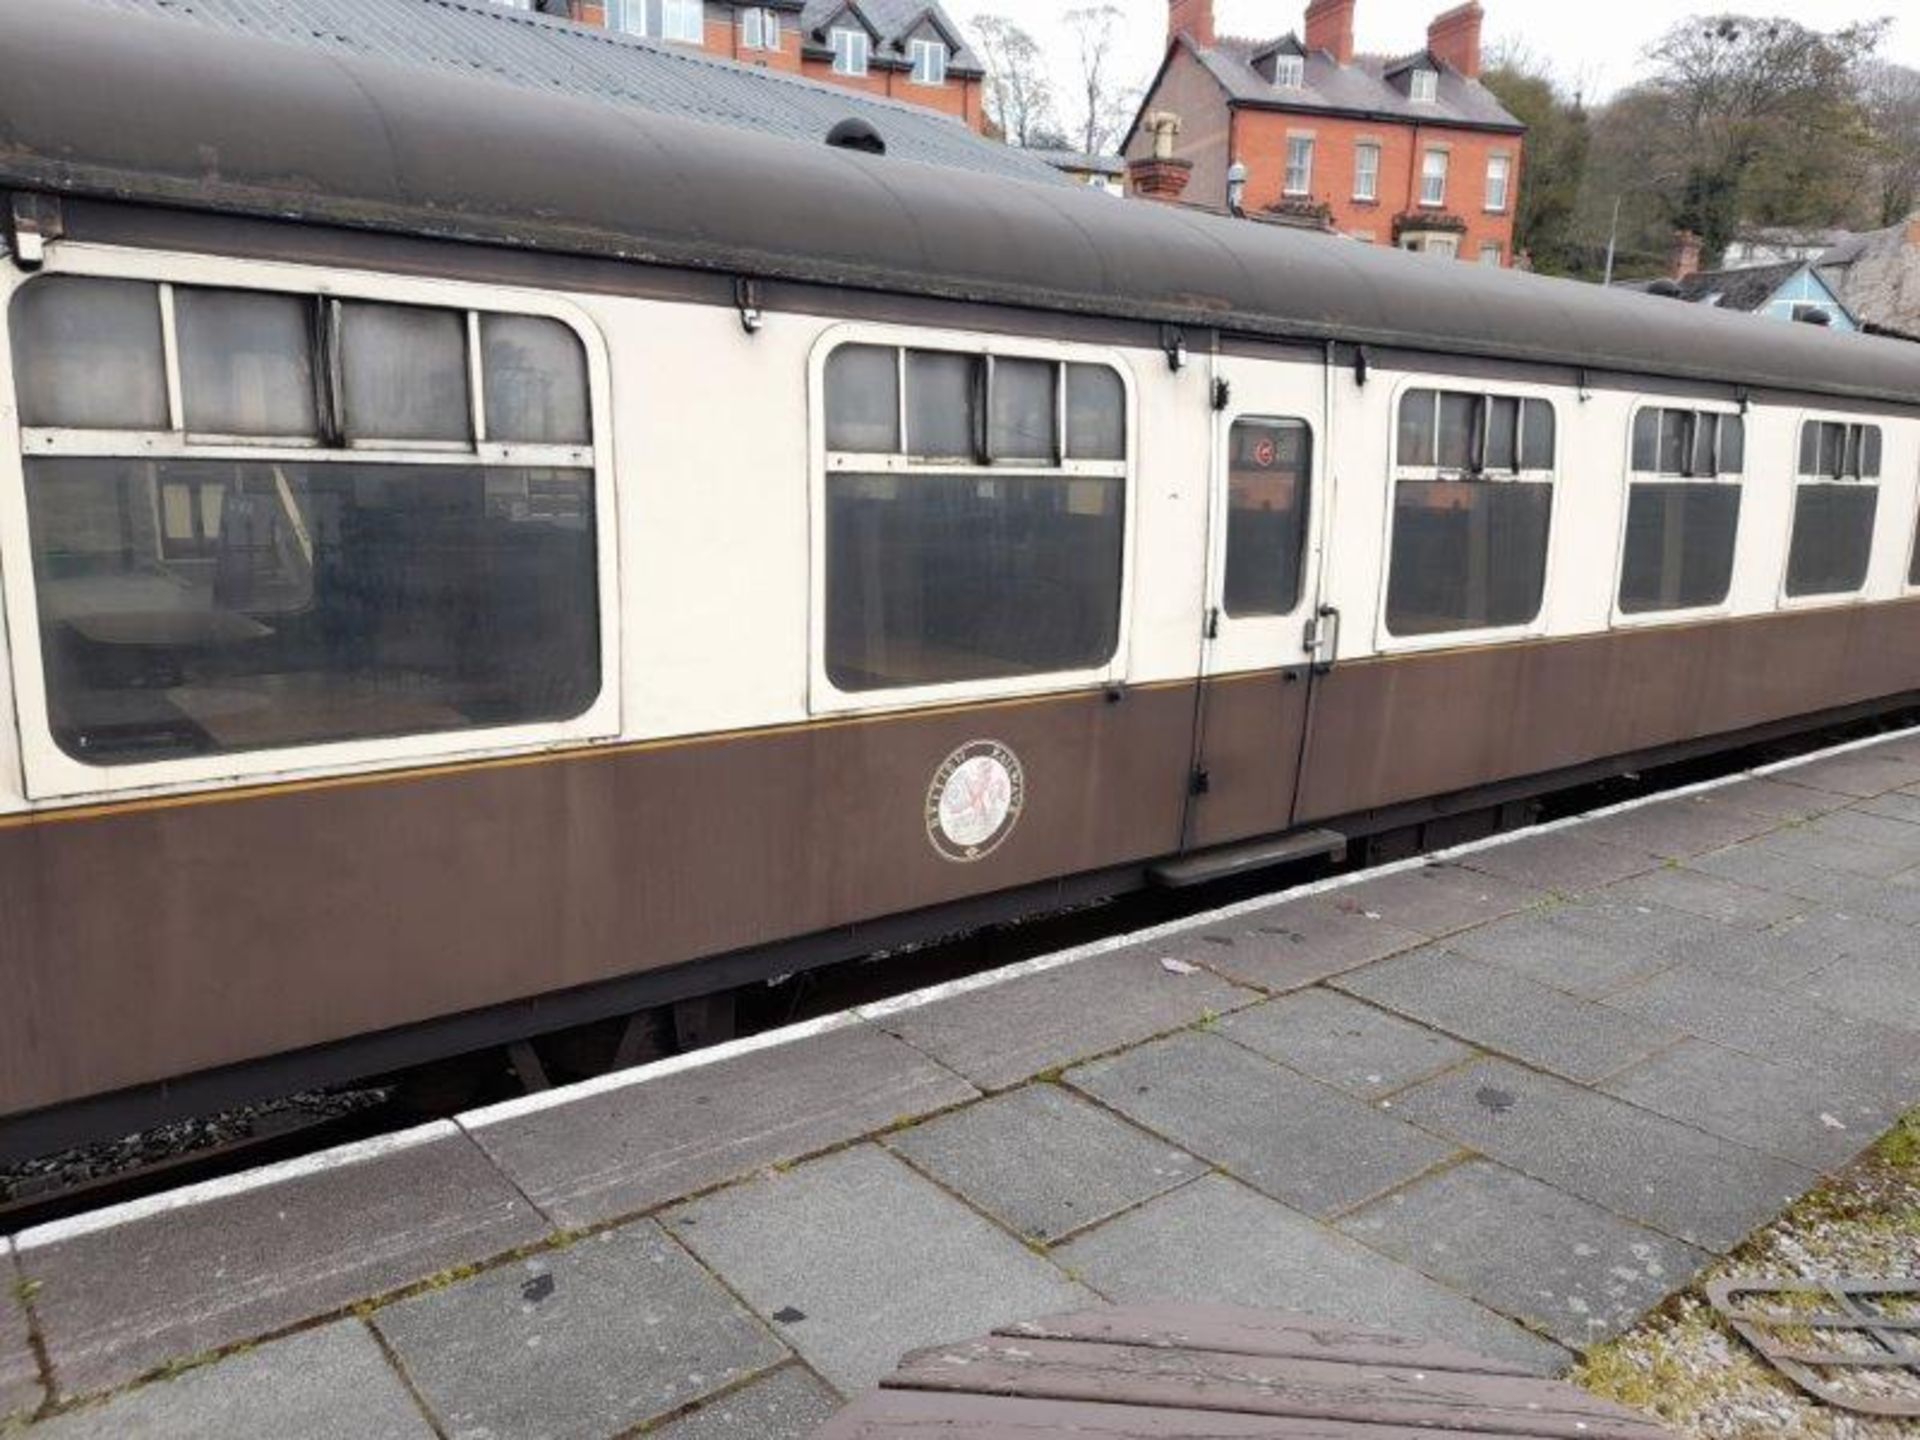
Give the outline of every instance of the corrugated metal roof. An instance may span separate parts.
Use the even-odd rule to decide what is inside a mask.
[[[82,4],[158,17],[343,54],[367,56],[499,80],[551,94],[575,96],[805,140],[821,140],[834,124],[851,116],[866,118],[882,133],[893,155],[947,167],[1048,183],[1069,183],[1038,159],[972,132],[964,123],[930,110],[699,53],[508,8],[485,0],[104,0],[12,0],[17,9],[42,14]]]
[[[756,134],[414,65],[110,13],[91,3],[31,4],[0,2],[0,186],[390,232],[808,283],[1313,341],[1336,341],[1920,406],[1920,347],[1753,319],[1572,282],[1429,258],[1155,203],[1123,202],[1070,182],[1031,184]]]
[[[1279,87],[1254,68],[1253,58],[1283,43],[1222,36],[1214,47],[1192,46],[1195,54],[1236,102],[1310,111],[1392,116],[1425,123],[1451,123],[1516,131],[1525,129],[1483,85],[1438,62],[1429,62],[1437,75],[1437,95],[1433,102],[1415,102],[1387,77],[1423,57],[1423,51],[1412,57],[1356,56],[1350,66],[1339,65],[1328,52],[1305,50],[1305,79],[1300,87]]]

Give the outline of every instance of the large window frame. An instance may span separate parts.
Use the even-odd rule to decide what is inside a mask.
[[[1889,476],[1885,443],[1893,425],[1887,416],[1856,412],[1806,411],[1798,415],[1792,429],[1791,473],[1792,482],[1777,595],[1782,610],[1821,608],[1864,603],[1871,597],[1876,559],[1883,543],[1882,534],[1888,516]],[[1814,488],[1854,489],[1869,485],[1876,495],[1873,529],[1868,539],[1866,563],[1860,584],[1852,589],[1795,593],[1790,588],[1800,502],[1803,492]],[[1822,473],[1818,453],[1813,474],[1804,465],[1804,452],[1809,430],[1823,426],[1843,426],[1849,435],[1871,429],[1878,432],[1869,476],[1855,444],[1843,443],[1839,476]]]
[[[1073,692],[1113,684],[1127,676],[1130,654],[1138,538],[1140,401],[1133,371],[1123,353],[1105,348],[947,330],[849,323],[831,328],[816,340],[809,362],[809,714],[820,715],[897,712],[955,703]],[[847,690],[835,685],[828,668],[828,479],[833,474],[961,475],[981,473],[981,467],[956,462],[918,460],[904,453],[854,454],[827,450],[826,371],[832,354],[846,346],[872,346],[1007,360],[1032,360],[1058,365],[1092,365],[1114,370],[1124,388],[1125,460],[1116,461],[1061,460],[1052,465],[1000,460],[989,467],[998,478],[1082,478],[1119,480],[1123,507],[1118,620],[1114,652],[1103,664],[1075,670],[867,690]],[[906,435],[908,400],[904,384],[899,395],[901,434]],[[1064,437],[1064,386],[1060,437]]]
[[[836,26],[829,32],[829,44],[833,57],[831,69],[834,74],[852,78],[866,77],[870,72],[871,38],[866,30],[845,26]]]
[[[1687,623],[1726,617],[1735,611],[1734,595],[1740,584],[1740,559],[1748,529],[1754,434],[1753,417],[1736,404],[1650,395],[1634,404],[1629,414],[1624,455],[1621,513],[1611,580],[1611,623],[1619,629]],[[1624,572],[1634,487],[1641,484],[1709,486],[1734,489],[1740,496],[1728,593],[1718,604],[1630,611],[1623,604]],[[1697,432],[1688,438],[1688,458],[1680,470],[1667,470],[1663,464],[1662,439],[1666,422],[1665,411],[1740,421],[1743,430],[1742,463],[1737,471],[1721,470],[1721,439],[1714,439],[1715,473],[1697,473]],[[1655,436],[1655,470],[1641,470],[1637,464],[1636,437],[1641,415],[1651,412],[1661,416]]]
[[[22,762],[27,798],[40,802],[212,789],[320,774],[341,774],[488,758],[618,738],[621,726],[621,637],[618,576],[619,521],[612,465],[611,388],[606,348],[595,324],[573,304],[541,293],[259,262],[66,244],[33,277],[16,275],[0,285],[0,395],[16,395],[10,327],[14,292],[42,274],[140,281],[160,286],[170,428],[160,431],[0,427],[0,473],[14,478],[0,487],[0,588],[9,617],[10,670],[20,725]],[[280,461],[305,465],[524,466],[590,470],[595,510],[595,577],[599,611],[600,692],[583,711],[565,720],[313,743],[105,765],[85,763],[63,751],[54,739],[40,633],[24,464],[27,460],[64,456],[102,459]],[[427,307],[466,312],[474,441],[466,442],[366,442],[331,450],[307,440],[191,435],[185,430],[173,299],[174,287],[263,292]],[[482,314],[555,319],[576,334],[586,354],[592,443],[584,446],[504,444],[487,441],[476,333]]]
[[[1389,428],[1389,463],[1381,529],[1375,634],[1376,649],[1381,653],[1417,653],[1523,640],[1546,635],[1550,631],[1561,530],[1565,468],[1563,458],[1568,440],[1562,391],[1541,385],[1464,378],[1443,373],[1409,375],[1393,388],[1384,422]],[[1408,393],[1425,390],[1447,393],[1465,393],[1506,401],[1544,403],[1554,415],[1554,464],[1549,470],[1518,468],[1508,472],[1486,469],[1466,483],[1493,484],[1547,484],[1551,491],[1540,603],[1530,621],[1512,625],[1475,627],[1429,633],[1395,633],[1389,623],[1397,489],[1400,482],[1463,480],[1458,467],[1405,465],[1401,459],[1401,414]],[[1483,418],[1483,427],[1491,415],[1490,406]]]
[[[950,48],[943,40],[919,38],[909,41],[910,83],[931,88],[944,87],[947,83],[951,52]]]

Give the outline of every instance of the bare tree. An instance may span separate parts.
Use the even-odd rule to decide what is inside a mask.
[[[986,110],[1008,143],[1024,147],[1032,145],[1036,138],[1058,132],[1053,118],[1054,98],[1044,54],[1030,33],[1011,20],[999,15],[983,15],[976,20],[974,28],[986,73]]]
[[[1116,52],[1119,34],[1125,23],[1125,12],[1115,3],[1099,3],[1068,10],[1063,19],[1077,41],[1078,59],[1074,100],[1074,131],[1081,149],[1089,155],[1104,155],[1118,146],[1138,104],[1143,87],[1125,82],[1116,72]]]
[[[1920,206],[1920,71],[1890,63],[1876,63],[1867,70],[1864,99],[1873,135],[1874,153],[1872,168],[1878,224],[1886,227],[1904,220]]]

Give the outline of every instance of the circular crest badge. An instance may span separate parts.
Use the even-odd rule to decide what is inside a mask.
[[[926,797],[925,820],[929,840],[941,857],[960,864],[982,860],[1002,844],[1017,824],[1024,806],[1024,770],[1015,752],[1000,742],[980,739],[956,749],[936,771]]]

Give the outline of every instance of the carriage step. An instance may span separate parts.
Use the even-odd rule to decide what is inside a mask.
[[[1230,845],[1166,861],[1151,867],[1148,872],[1150,883],[1163,888],[1180,889],[1298,861],[1321,858],[1344,859],[1348,843],[1346,835],[1327,829],[1308,829],[1273,838]]]

